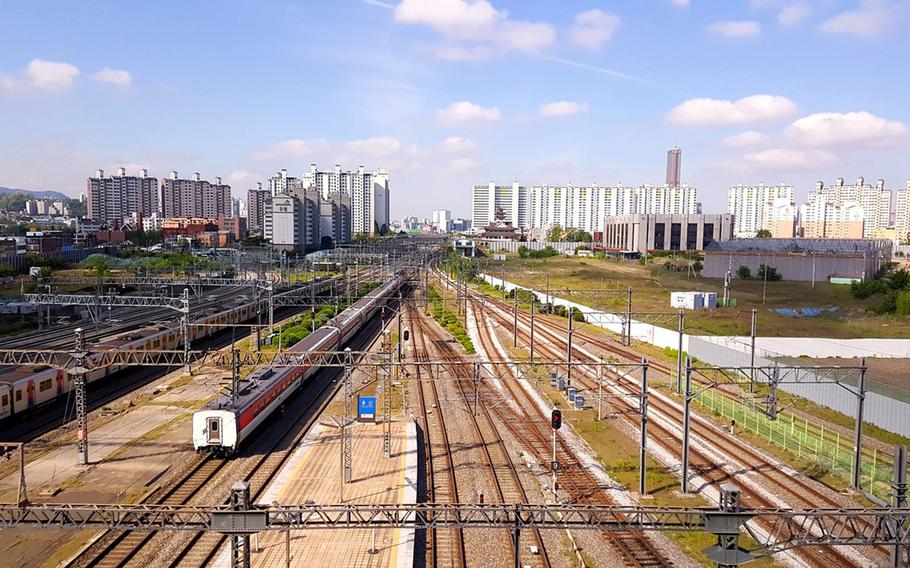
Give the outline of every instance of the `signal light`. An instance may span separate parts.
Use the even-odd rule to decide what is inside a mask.
[[[560,429],[562,422],[562,418],[561,411],[557,409],[553,409],[551,416],[551,426],[554,431]]]
[[[403,340],[404,342],[408,342],[409,338],[409,330],[404,330],[403,333]]]

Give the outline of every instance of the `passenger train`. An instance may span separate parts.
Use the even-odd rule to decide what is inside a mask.
[[[312,366],[265,368],[253,372],[238,390],[236,405],[232,405],[231,396],[222,396],[193,414],[193,441],[196,451],[207,451],[227,455],[233,454],[243,441],[308,378],[320,368]],[[297,353],[339,350],[387,301],[395,295],[406,279],[404,275],[399,274],[393,279],[373,291],[301,341],[290,347],[288,351]]]
[[[0,377],[0,421],[51,401],[66,394],[72,389],[73,377],[60,369],[45,368],[27,374],[19,378]],[[115,344],[106,346],[102,343],[98,347],[121,350],[170,350],[178,348],[182,340],[179,327],[151,326],[127,332],[114,340]],[[194,325],[190,327],[191,343],[229,327],[235,323],[249,320],[257,314],[255,302],[244,301],[226,309],[222,309],[193,321]],[[91,383],[102,379],[126,367],[116,365],[96,368],[86,374],[86,382]],[[317,282],[316,294],[323,293],[331,288],[331,280]],[[303,289],[298,288],[278,294],[301,294]]]

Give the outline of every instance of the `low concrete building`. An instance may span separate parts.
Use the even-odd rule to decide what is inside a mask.
[[[762,238],[758,239],[737,239],[724,242],[714,242],[705,249],[702,276],[712,278],[723,278],[728,270],[735,275],[740,266],[748,267],[752,274],[756,274],[761,263],[776,270],[784,280],[799,281],[823,281],[832,277],[868,279],[892,259],[892,241],[881,239],[804,239],[800,238],[786,239]]]
[[[617,251],[645,253],[659,251],[700,251],[714,241],[725,241],[733,238],[733,214],[637,214],[632,215],[607,216],[604,221],[603,244],[606,249]]]

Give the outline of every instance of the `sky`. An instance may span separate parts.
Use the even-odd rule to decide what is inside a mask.
[[[211,1],[163,2],[0,0],[0,186],[54,190],[77,196],[96,169],[145,168],[160,179],[172,171],[226,179],[237,198],[282,167],[299,176],[314,162],[321,168],[390,169],[392,217],[429,216],[432,209],[450,208],[455,216],[470,216],[470,187],[477,183],[568,184],[664,183],[666,150],[676,144],[683,149],[682,180],[697,187],[706,212],[725,211],[727,186],[738,183],[790,183],[802,200],[817,180],[884,178],[891,189],[903,188],[910,175],[910,0],[654,0],[624,1],[439,0]]]

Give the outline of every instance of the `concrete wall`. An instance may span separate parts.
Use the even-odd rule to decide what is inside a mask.
[[[738,252],[732,253],[706,251],[702,276],[710,278],[723,278],[729,268],[735,276],[739,266],[748,266],[754,278],[757,273],[760,265],[765,264],[776,269],[783,279],[789,281],[826,281],[829,276],[835,276],[866,279],[872,275],[869,271],[869,264],[863,257],[840,257],[816,255],[753,253]]]
[[[549,246],[560,252],[569,251],[573,251],[580,246],[590,247],[592,242],[558,242],[536,241],[524,242],[508,240],[488,239],[473,239],[477,247],[482,246],[493,252],[503,250],[513,253],[517,253],[519,246],[525,246],[530,250],[541,250]],[[599,245],[599,242],[595,242],[594,245]]]

